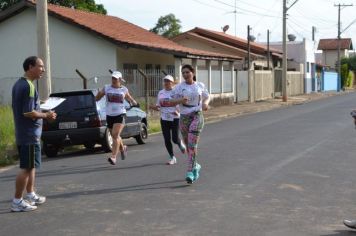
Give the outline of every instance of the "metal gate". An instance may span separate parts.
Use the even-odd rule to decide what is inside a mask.
[[[236,99],[237,97],[237,102],[239,102],[248,101],[249,97],[248,96],[248,71],[237,71],[236,74],[236,89],[237,93],[235,96]]]

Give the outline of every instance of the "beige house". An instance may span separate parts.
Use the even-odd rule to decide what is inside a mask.
[[[319,58],[322,60],[317,62],[321,64],[322,64],[332,69],[336,69],[336,67],[338,60],[338,39],[320,39],[318,47],[318,50],[322,50],[322,54]],[[352,38],[343,38],[345,39],[340,39],[340,56],[341,58],[345,57],[349,57],[349,50],[353,50]]]
[[[221,32],[196,27],[173,38],[172,40],[186,47],[198,49],[212,52],[217,53],[222,53],[243,58],[244,60],[235,62],[235,68],[242,70],[246,66],[246,62],[248,55],[248,44],[247,40],[237,37]],[[265,45],[253,42],[250,42],[250,58],[252,67],[258,67],[260,68],[267,67],[267,62],[269,58],[270,68],[278,67],[281,61],[282,57],[282,51],[274,48],[269,48]]]
[[[233,72],[233,63],[242,57],[227,54],[207,51],[185,47],[117,17],[97,14],[49,4],[48,8],[49,20],[49,38],[51,61],[52,91],[62,91],[78,89],[82,88],[82,83],[74,69],[78,69],[89,78],[88,85],[94,88],[99,87],[106,83],[110,82],[110,75],[107,69],[115,69],[122,70],[129,74],[138,69],[159,71],[164,70],[174,75],[179,80],[181,76],[180,70],[183,63],[189,63],[197,68],[197,64],[205,64],[207,70],[211,72],[211,65],[227,65]],[[36,9],[34,1],[25,0],[0,13],[0,33],[1,37],[0,50],[0,84],[0,103],[9,103],[11,96],[10,92],[12,85],[17,78],[23,74],[22,63],[27,56],[37,54],[37,46]],[[214,80],[222,81],[222,77],[214,77],[215,73],[209,73],[205,79],[208,87],[211,91]],[[224,95],[221,89],[217,97]],[[131,87],[135,90],[135,86]]]

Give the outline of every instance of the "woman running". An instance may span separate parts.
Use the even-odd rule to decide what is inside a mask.
[[[174,155],[172,141],[177,144],[182,153],[185,153],[186,148],[182,141],[180,140],[179,135],[179,119],[180,115],[178,106],[174,104],[169,103],[172,98],[172,91],[174,83],[174,78],[170,75],[168,75],[163,78],[163,84],[164,88],[158,94],[156,105],[150,106],[151,109],[158,111],[160,111],[161,115],[160,123],[163,136],[166,148],[169,154],[169,161],[166,163],[169,165],[173,165],[177,163],[177,159]]]
[[[202,111],[206,111],[210,100],[208,92],[202,82],[196,82],[195,71],[191,65],[184,65],[182,68],[182,75],[185,81],[176,86],[173,91],[173,98],[172,103],[176,104],[180,104],[180,110],[181,114],[180,119],[180,128],[183,139],[187,147],[188,161],[188,168],[186,178],[187,183],[191,184],[199,178],[199,174],[201,167],[201,165],[197,163],[197,150],[199,139],[199,137],[204,125],[204,119]]]
[[[121,72],[115,70],[112,74],[112,85],[106,85],[96,96],[96,101],[99,101],[102,97],[106,95],[106,116],[107,126],[109,129],[113,140],[112,153],[111,157],[107,158],[110,164],[115,165],[117,156],[119,151],[121,152],[121,159],[124,160],[127,155],[127,146],[123,144],[122,138],[120,136],[123,129],[125,125],[125,121],[126,111],[124,101],[127,100],[133,105],[137,105],[137,103],[131,96],[127,88],[121,84],[126,81],[122,77]]]

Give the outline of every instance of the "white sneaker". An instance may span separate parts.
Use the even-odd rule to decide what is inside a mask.
[[[34,206],[30,204],[30,203],[25,200],[22,200],[18,203],[12,202],[11,209],[12,212],[27,212],[32,211],[37,209],[37,206]]]
[[[356,229],[356,220],[344,220],[343,222],[345,226],[350,227],[348,228]]]
[[[167,165],[173,165],[177,163],[177,159],[173,156],[167,163]]]
[[[26,195],[25,200],[29,202],[32,205],[40,205],[46,202],[46,197],[44,196],[39,195],[36,193],[32,196],[29,194]]]

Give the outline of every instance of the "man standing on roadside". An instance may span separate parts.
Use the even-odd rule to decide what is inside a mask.
[[[52,111],[44,113],[40,112],[40,106],[38,93],[33,83],[36,80],[41,78],[45,70],[43,62],[41,59],[35,56],[26,58],[23,64],[23,68],[25,72],[24,76],[19,79],[14,85],[12,91],[12,106],[15,126],[16,142],[18,149],[20,164],[20,169],[21,169],[16,178],[16,189],[14,198],[11,207],[11,211],[20,212],[31,211],[37,209],[37,205],[44,203],[46,198],[37,194],[34,189],[35,181],[35,168],[39,168],[41,164],[41,152],[40,139],[42,131],[42,119],[54,120],[57,114]],[[23,196],[25,189],[27,193],[24,199]]]

